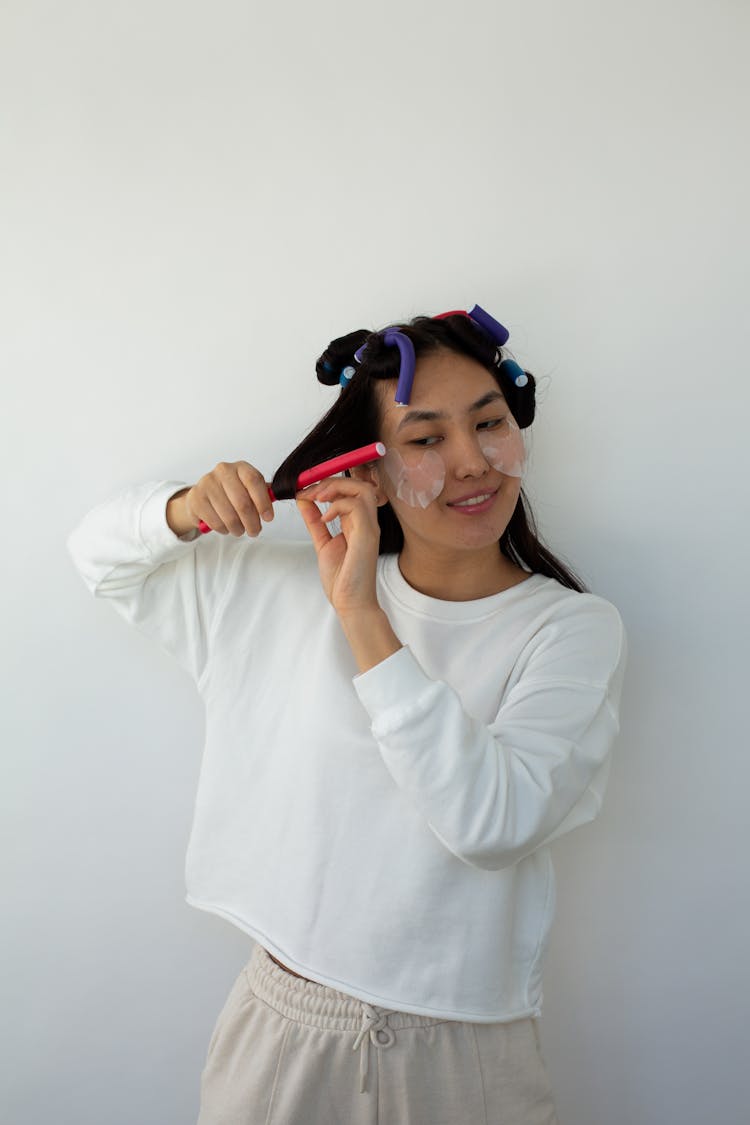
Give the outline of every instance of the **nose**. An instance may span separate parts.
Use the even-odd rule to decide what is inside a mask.
[[[469,435],[463,435],[456,440],[453,462],[453,471],[457,479],[480,478],[489,471],[490,465],[480,446],[477,433],[473,433]]]

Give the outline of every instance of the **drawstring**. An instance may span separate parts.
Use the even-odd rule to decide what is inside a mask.
[[[362,1025],[352,1048],[355,1051],[361,1044],[360,1067],[360,1092],[364,1092],[369,1065],[369,1044],[371,1040],[377,1047],[389,1047],[395,1043],[395,1033],[387,1024],[387,1015],[378,1011],[370,1005],[362,1002]]]

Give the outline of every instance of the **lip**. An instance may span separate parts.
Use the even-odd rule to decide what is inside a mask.
[[[496,489],[492,490],[485,501],[465,507],[460,507],[456,508],[457,505],[479,496],[487,495],[488,489],[476,490],[471,493],[458,498],[447,505],[462,514],[472,515],[473,514],[480,514],[488,510],[493,504],[499,490],[499,485]]]

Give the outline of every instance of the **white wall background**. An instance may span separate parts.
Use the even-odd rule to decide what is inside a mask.
[[[631,649],[620,740],[600,819],[557,844],[558,908],[546,970],[542,1042],[563,1125],[739,1125],[747,1120],[747,1008],[749,984],[747,656],[748,444],[748,7],[738,0],[480,1],[462,11],[448,0],[270,5],[247,0],[5,1],[0,14],[3,458],[2,986],[2,1120],[10,1125],[185,1125],[196,1118],[199,1076],[213,1023],[252,944],[239,930],[184,905],[182,872],[203,741],[203,706],[184,672],[86,592],[65,551],[65,536],[89,508],[128,482],[172,478],[191,483],[221,460],[249,459],[269,473],[332,399],[314,380],[313,361],[334,334],[479,302],[510,328],[513,353],[542,380],[529,493],[544,539],[623,613]],[[272,533],[295,533],[282,518]]]

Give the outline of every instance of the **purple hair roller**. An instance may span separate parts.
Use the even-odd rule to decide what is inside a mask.
[[[386,345],[398,347],[400,355],[400,372],[394,401],[399,405],[409,404],[415,370],[415,352],[412,342],[406,335],[395,329],[386,329],[383,334],[383,338]]]
[[[491,337],[497,344],[501,346],[505,344],[509,337],[509,331],[501,324],[478,305],[476,305],[466,314]]]
[[[414,377],[416,361],[414,348],[410,339],[398,330],[391,328],[387,328],[381,332],[384,343],[388,346],[397,346],[400,354],[400,368],[395,400],[398,405],[404,405],[409,403]],[[354,357],[357,362],[362,362],[362,356],[367,346],[366,342],[354,353]]]

